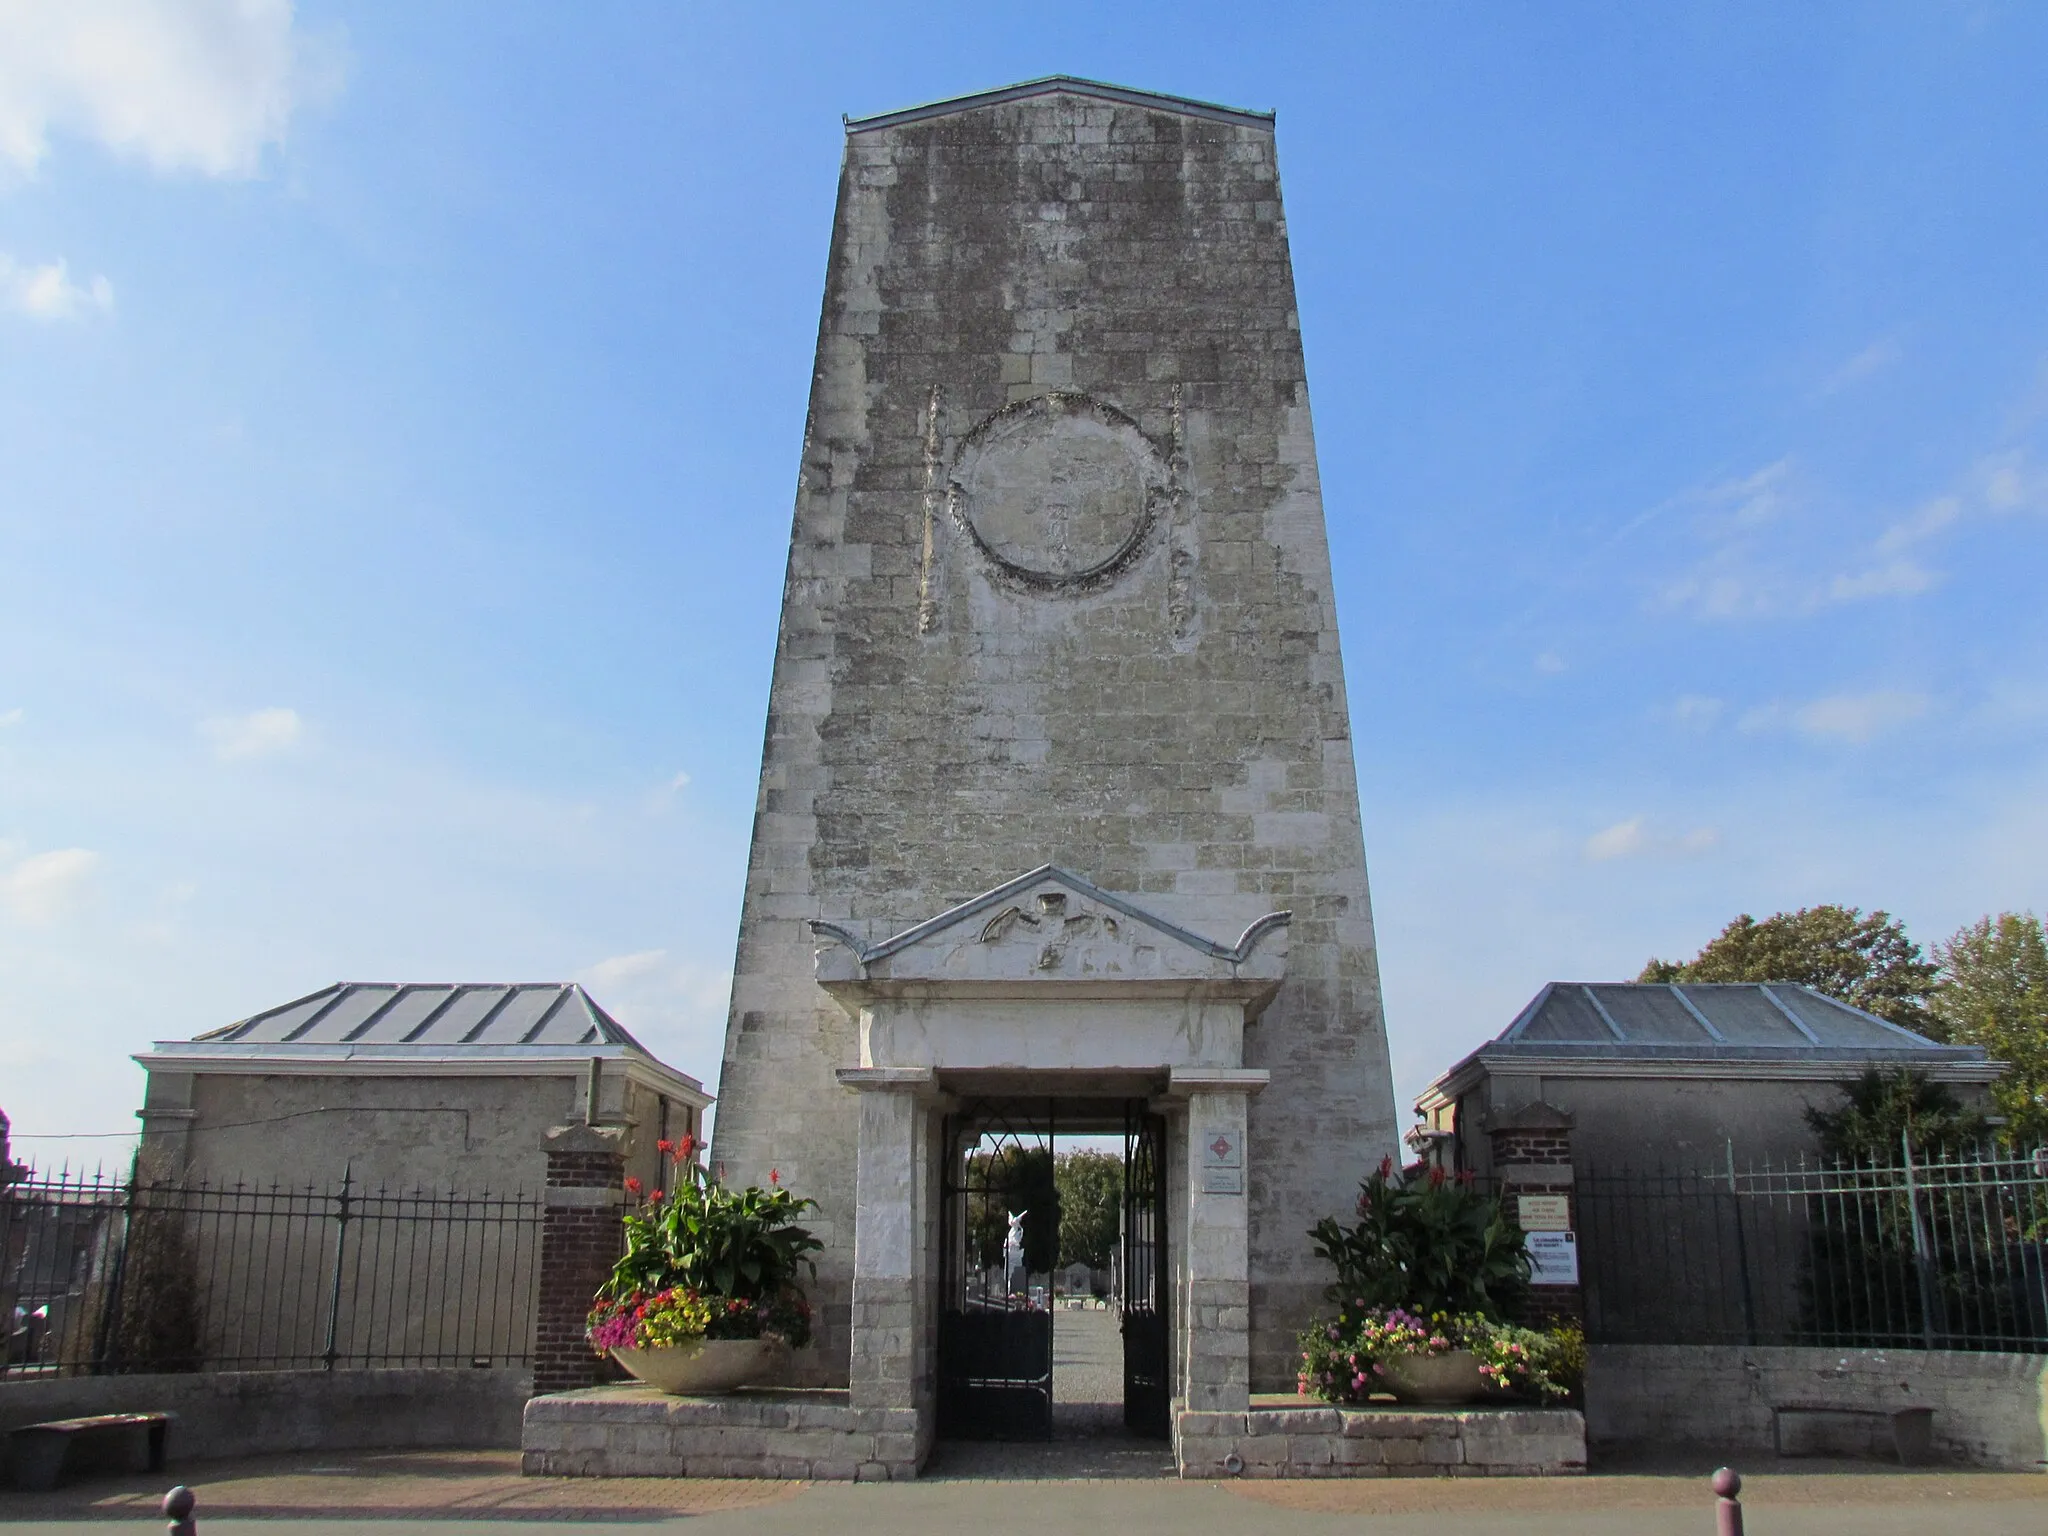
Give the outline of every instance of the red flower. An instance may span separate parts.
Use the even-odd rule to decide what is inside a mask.
[[[1457,1178],[1458,1183],[1464,1187],[1472,1187],[1476,1182],[1474,1173],[1468,1169],[1459,1171]]]
[[[661,1202],[664,1197],[663,1192],[657,1189],[648,1196],[648,1203],[651,1205]]]
[[[771,1186],[779,1185],[779,1170],[772,1168],[769,1175]]]
[[[1429,1178],[1429,1184],[1432,1189],[1439,1188],[1445,1183],[1446,1176],[1442,1166],[1433,1166],[1430,1171]]]
[[[692,1156],[698,1145],[697,1138],[693,1135],[685,1135],[677,1145],[676,1154],[679,1158],[686,1159]]]
[[[663,1154],[672,1154],[676,1151],[675,1144],[666,1138],[657,1141],[658,1151]]]
[[[624,1187],[627,1192],[636,1196],[640,1194],[643,1186],[638,1178],[630,1175],[624,1179]]]
[[[1379,1173],[1382,1178],[1390,1178],[1394,1170],[1394,1161],[1391,1155],[1383,1157],[1379,1169]]]

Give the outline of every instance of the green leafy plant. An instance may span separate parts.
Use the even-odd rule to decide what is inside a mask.
[[[1333,1403],[1362,1405],[1376,1392],[1385,1391],[1389,1362],[1398,1357],[1435,1357],[1462,1350],[1476,1356],[1480,1376],[1495,1395],[1549,1400],[1566,1396],[1571,1386],[1561,1377],[1569,1365],[1557,1337],[1474,1314],[1420,1314],[1401,1309],[1342,1307],[1335,1322],[1320,1322],[1299,1335],[1303,1356],[1297,1390]]]
[[[1326,1289],[1326,1299],[1356,1311],[1401,1309],[1414,1314],[1476,1315],[1501,1321],[1516,1314],[1527,1296],[1529,1266],[1523,1233],[1495,1199],[1475,1188],[1467,1175],[1449,1179],[1439,1168],[1412,1184],[1400,1181],[1389,1157],[1362,1185],[1352,1226],[1327,1217],[1311,1230],[1317,1254],[1336,1265],[1337,1281]]]
[[[797,1220],[817,1202],[792,1194],[771,1171],[770,1186],[731,1190],[709,1178],[696,1160],[694,1139],[659,1144],[664,1157],[673,1156],[677,1187],[666,1197],[658,1190],[625,1216],[626,1249],[597,1295],[601,1305],[681,1291],[711,1300],[714,1317],[709,1336],[721,1336],[715,1320],[728,1311],[750,1321],[753,1331],[728,1334],[733,1337],[757,1336],[769,1315],[789,1316],[800,1303],[799,1270],[816,1275],[811,1254],[824,1246]],[[733,1310],[718,1305],[723,1299],[754,1304]],[[639,1181],[627,1179],[628,1193],[639,1196]]]

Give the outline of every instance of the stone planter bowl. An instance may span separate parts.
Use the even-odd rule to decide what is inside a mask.
[[[1459,1405],[1475,1402],[1487,1394],[1487,1379],[1481,1374],[1479,1358],[1470,1350],[1455,1350],[1435,1356],[1411,1355],[1390,1356],[1383,1361],[1384,1373],[1381,1379],[1399,1402],[1429,1406]]]
[[[699,1340],[687,1345],[659,1348],[614,1348],[610,1354],[635,1378],[667,1395],[710,1395],[729,1392],[743,1386],[770,1382],[780,1374],[788,1347],[777,1338],[727,1340]]]

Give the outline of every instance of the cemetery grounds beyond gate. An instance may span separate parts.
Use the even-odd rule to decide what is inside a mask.
[[[1053,1435],[1053,1340],[1056,1316],[1051,1288],[1034,1297],[1028,1262],[1020,1286],[1014,1282],[997,1234],[1006,1232],[1012,1207],[1025,1192],[1027,1234],[1048,1223],[1055,1259],[1060,1216],[1053,1177],[1057,1104],[1051,1101],[979,1100],[944,1119],[940,1215],[940,1302],[938,1322],[938,1434],[949,1439],[1046,1440]],[[1165,1121],[1139,1100],[1119,1104],[1123,1149],[1115,1294],[1122,1343],[1123,1417],[1127,1431],[1157,1439],[1168,1436],[1170,1394]],[[1095,1112],[1086,1117],[1091,1131],[1103,1117]]]

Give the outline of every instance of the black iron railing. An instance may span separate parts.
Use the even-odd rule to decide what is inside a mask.
[[[1595,1342],[1801,1344],[1835,1347],[2048,1351],[2048,1158],[1997,1152],[1925,1159],[1902,1146],[1896,1159],[1705,1171],[1625,1171],[1584,1175],[1577,1182],[1581,1261],[1589,1337]]]
[[[68,1171],[0,1188],[0,1314],[9,1324],[0,1369],[11,1375],[400,1366],[514,1366],[530,1360],[543,1208],[535,1196],[366,1190],[347,1176],[328,1189],[170,1183]]]

